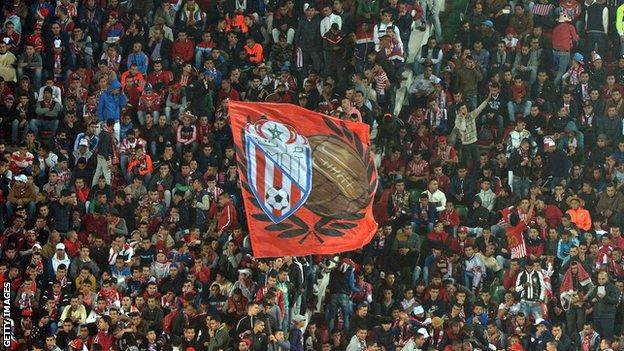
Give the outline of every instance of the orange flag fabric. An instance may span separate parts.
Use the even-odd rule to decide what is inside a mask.
[[[372,212],[372,204],[377,185],[377,173],[370,151],[369,128],[366,124],[340,120],[290,104],[256,103],[229,101],[229,111],[236,150],[246,216],[250,233],[253,253],[257,257],[300,256],[315,254],[333,254],[361,248],[370,241],[377,228]]]

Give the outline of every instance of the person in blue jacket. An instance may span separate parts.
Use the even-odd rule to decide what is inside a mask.
[[[102,93],[99,99],[96,111],[97,120],[102,123],[104,123],[108,120],[114,120],[114,134],[119,141],[120,124],[119,124],[121,112],[121,108],[125,107],[128,101],[127,98],[121,89],[121,85],[118,80],[114,80],[104,93]]]
[[[142,45],[139,41],[133,44],[132,53],[129,54],[127,58],[127,65],[129,68],[132,64],[136,64],[138,71],[142,73],[145,77],[147,74],[149,63],[149,59],[147,55],[142,51]]]

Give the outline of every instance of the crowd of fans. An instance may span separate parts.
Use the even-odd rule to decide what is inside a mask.
[[[466,4],[436,0],[126,0],[2,0],[0,47],[0,278],[3,288],[2,349],[62,351],[338,350],[357,351],[428,350],[597,351],[624,350],[624,237],[624,124],[624,5],[614,0],[475,0]],[[339,118],[369,124],[380,181],[373,207],[379,228],[371,242],[360,250],[333,256],[255,258],[249,240],[229,120],[228,100],[295,104]],[[445,4],[463,14],[456,33],[442,12]]]

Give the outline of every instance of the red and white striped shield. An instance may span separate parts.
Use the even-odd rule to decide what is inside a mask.
[[[250,187],[261,208],[273,223],[280,223],[291,215],[301,207],[309,196],[312,184],[311,150],[307,139],[299,134],[292,126],[279,122],[262,119],[252,124],[248,123],[245,127],[245,149],[247,160],[247,176]]]

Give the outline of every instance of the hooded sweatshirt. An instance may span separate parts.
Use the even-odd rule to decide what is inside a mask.
[[[125,107],[128,101],[125,94],[121,93],[117,94],[113,94],[113,89],[121,89],[121,85],[119,81],[114,80],[107,89],[104,93],[102,93],[99,99],[97,107],[96,114],[98,121],[105,121],[109,119],[116,121],[116,122],[120,120],[120,108]]]
[[[59,259],[57,256],[57,254],[54,255],[51,260],[53,270],[55,273],[60,264],[65,264],[66,267],[69,267],[70,263],[71,262],[67,253],[64,253],[64,257],[63,259]]]

